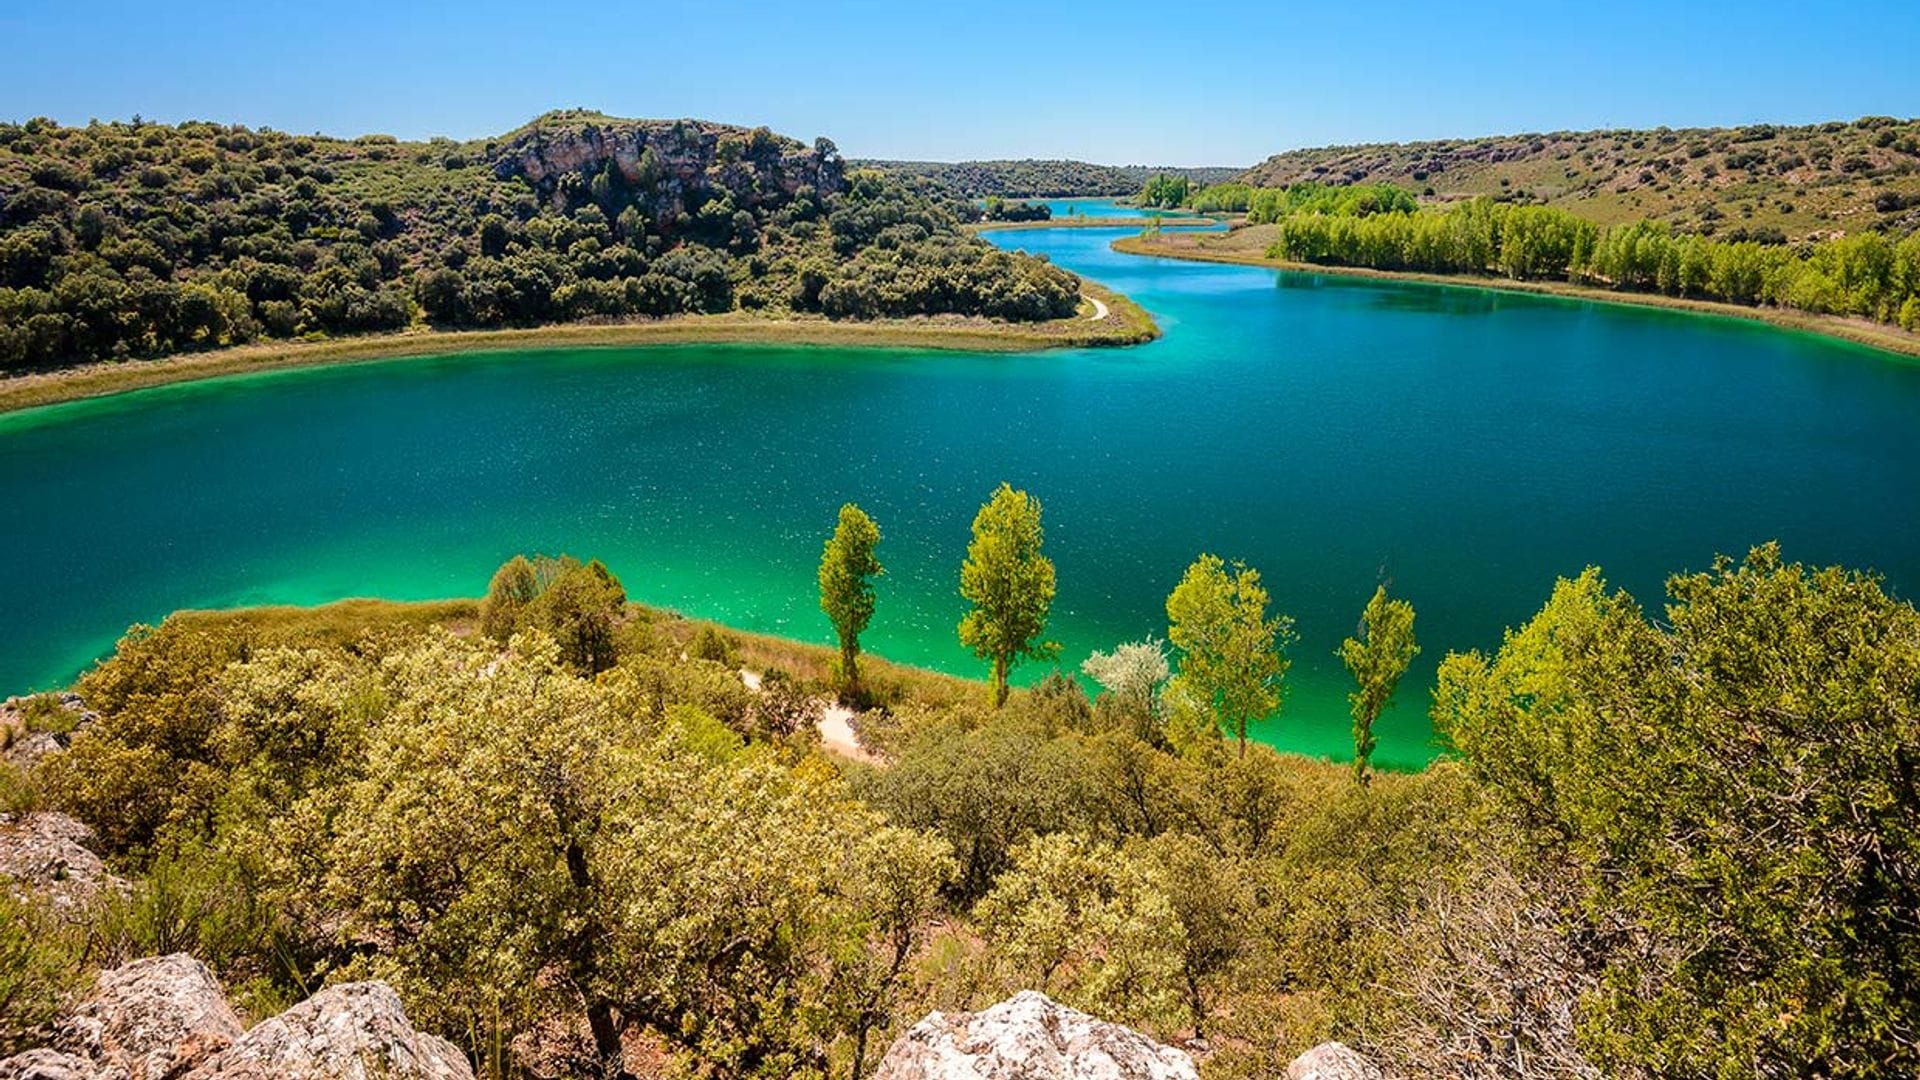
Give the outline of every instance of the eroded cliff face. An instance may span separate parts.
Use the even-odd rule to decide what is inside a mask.
[[[823,139],[810,146],[762,128],[749,129],[694,120],[622,120],[561,114],[541,118],[492,147],[491,156],[496,176],[525,178],[544,199],[564,203],[572,184],[591,185],[600,177],[626,186],[640,201],[687,213],[696,212],[712,195],[727,193],[739,209],[779,205],[813,191],[824,197],[845,189],[843,163],[831,143]]]

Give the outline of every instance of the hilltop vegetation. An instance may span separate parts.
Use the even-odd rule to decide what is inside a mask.
[[[1202,555],[1168,597],[1166,643],[1153,636],[1086,659],[1098,696],[1063,674],[1008,692],[1007,665],[1057,656],[1044,634],[1054,583],[1035,499],[1003,486],[977,516],[960,587],[974,606],[958,633],[994,673],[992,688],[857,660],[882,534],[856,507],[845,508],[822,552],[821,596],[838,648],[752,640],[626,604],[622,585],[599,563],[519,558],[501,568],[483,604],[182,616],[131,633],[77,686],[92,717],[49,699],[22,708],[28,731],[64,730],[71,744],[24,771],[0,763],[0,809],[60,808],[91,824],[132,886],[65,914],[0,892],[0,954],[18,958],[13,992],[0,997],[0,1047],[30,1044],[83,969],[145,952],[186,949],[210,962],[255,1010],[271,1010],[325,982],[380,977],[398,987],[414,1024],[456,1041],[488,1076],[863,1077],[883,1043],[927,1010],[978,1007],[1025,987],[1201,1050],[1208,1080],[1278,1076],[1294,1053],[1331,1035],[1356,1043],[1399,1075],[1680,1077],[1909,1075],[1918,1066],[1920,899],[1920,613],[1865,574],[1786,563],[1772,546],[1668,582],[1669,605],[1652,615],[1592,571],[1558,584],[1542,610],[1492,652],[1448,656],[1432,693],[1432,718],[1450,754],[1417,775],[1378,774],[1283,756],[1240,736],[1280,701],[1289,631],[1252,568]],[[1356,748],[1415,650],[1413,610],[1379,591],[1341,654],[1353,673]],[[853,699],[865,762],[821,752],[817,700]]]
[[[45,120],[0,125],[0,370],[15,371],[169,353],[261,340],[321,337],[418,327],[484,328],[732,311],[815,314],[844,319],[950,313],[1021,322],[1071,316],[1078,305],[1079,281],[1044,261],[998,250],[958,228],[973,210],[924,181],[846,169],[831,141],[808,145],[772,133],[694,121],[636,121],[571,112],[550,114],[504,137],[472,143],[404,143],[379,135],[347,140],[197,122],[171,126],[133,120],[70,129]]]
[[[1867,117],[1797,127],[1762,124],[1736,128],[1621,130],[1527,134],[1483,138],[1301,149],[1274,155],[1235,178],[1254,187],[1282,187],[1303,181],[1337,185],[1389,182],[1440,199],[1488,196],[1560,208],[1601,226],[1649,219],[1700,235],[1776,242],[1872,231],[1902,233],[1920,226],[1920,120]]]
[[[1155,174],[1182,176],[1199,185],[1223,182],[1240,173],[1239,169],[1222,167],[1193,168],[1097,165],[1074,160],[978,160],[954,163],[877,160],[861,160],[851,163],[858,167],[872,167],[894,175],[930,179],[966,199],[981,199],[991,196],[1037,198],[1132,196]]]

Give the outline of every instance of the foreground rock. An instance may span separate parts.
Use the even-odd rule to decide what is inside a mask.
[[[139,960],[101,974],[91,995],[56,1030],[57,1048],[102,1067],[121,1069],[136,1080],[174,1076],[223,1048],[242,1034],[243,1027],[208,968],[188,955],[178,954]]]
[[[97,714],[88,709],[80,695],[70,690],[53,695],[39,695],[25,698],[15,697],[0,701],[0,758],[17,767],[30,768],[49,755],[64,751],[69,747],[73,734],[97,720]],[[67,714],[52,730],[36,730],[30,719],[30,709],[51,709]]]
[[[93,837],[89,827],[67,815],[48,811],[22,814],[0,814],[0,885],[12,884],[17,890],[42,897],[58,911],[71,911],[83,905],[103,888],[125,889],[125,882],[109,873],[97,855],[87,848]]]
[[[246,1031],[209,970],[190,956],[177,954],[140,960],[101,974],[92,995],[56,1026],[55,1045],[0,1061],[0,1080],[373,1080],[474,1080],[471,1068],[452,1043],[413,1030],[396,995],[384,982],[353,983],[329,988],[278,1016]]]
[[[1339,1042],[1327,1042],[1310,1049],[1291,1062],[1286,1073],[1286,1080],[1383,1080],[1383,1072],[1356,1052]]]
[[[1196,1068],[1187,1053],[1160,1044],[1135,1031],[1063,1006],[1039,992],[1027,991],[981,1012],[950,1015],[935,1011],[899,1038],[890,1048],[881,1063],[874,1080],[1197,1080]]]

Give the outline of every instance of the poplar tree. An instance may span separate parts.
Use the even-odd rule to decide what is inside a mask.
[[[859,635],[866,629],[875,611],[875,600],[872,579],[885,572],[874,551],[882,535],[873,519],[854,503],[842,505],[835,530],[825,543],[818,573],[821,608],[834,625],[840,648],[840,675],[848,689],[858,687]]]
[[[1008,696],[1008,672],[1022,658],[1048,659],[1058,653],[1058,644],[1038,640],[1044,632],[1056,586],[1054,565],[1042,552],[1041,502],[1003,482],[976,516],[972,526],[972,538],[961,571],[960,594],[974,606],[958,625],[959,640],[980,658],[991,662],[992,700],[997,709]]]
[[[1371,756],[1377,743],[1372,731],[1374,723],[1389,702],[1407,668],[1420,651],[1414,636],[1415,611],[1409,602],[1389,598],[1385,585],[1380,585],[1364,609],[1359,638],[1345,638],[1337,653],[1356,680],[1356,689],[1348,694],[1353,723],[1354,747],[1353,774],[1360,785],[1368,784]]]

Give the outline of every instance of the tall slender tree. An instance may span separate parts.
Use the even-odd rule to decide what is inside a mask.
[[[980,658],[991,661],[992,699],[996,709],[1007,699],[1009,669],[1022,658],[1048,659],[1058,653],[1058,643],[1041,641],[1056,588],[1054,565],[1042,552],[1041,502],[1003,482],[975,517],[966,559],[961,570],[960,594],[974,606],[958,624],[959,640]]]
[[[1276,712],[1281,702],[1281,681],[1290,664],[1281,648],[1292,636],[1292,620],[1285,615],[1266,616],[1269,594],[1260,583],[1259,572],[1237,561],[1230,570],[1219,557],[1205,553],[1192,564],[1166,601],[1170,642],[1181,651],[1178,668],[1170,686],[1176,700],[1193,703],[1207,711],[1216,734],[1232,733],[1238,740],[1240,754],[1244,756],[1249,725]]]
[[[882,536],[874,520],[853,502],[841,506],[835,531],[825,542],[818,573],[821,607],[834,625],[840,648],[840,676],[849,691],[858,688],[859,635],[866,629],[876,609],[872,579],[885,572],[874,551]]]
[[[1345,638],[1337,653],[1356,680],[1356,689],[1348,694],[1353,723],[1354,747],[1353,772],[1356,781],[1363,786],[1368,783],[1371,757],[1377,742],[1372,727],[1394,694],[1401,677],[1420,650],[1414,636],[1415,612],[1410,602],[1389,598],[1385,584],[1379,586],[1363,612],[1359,638]]]

